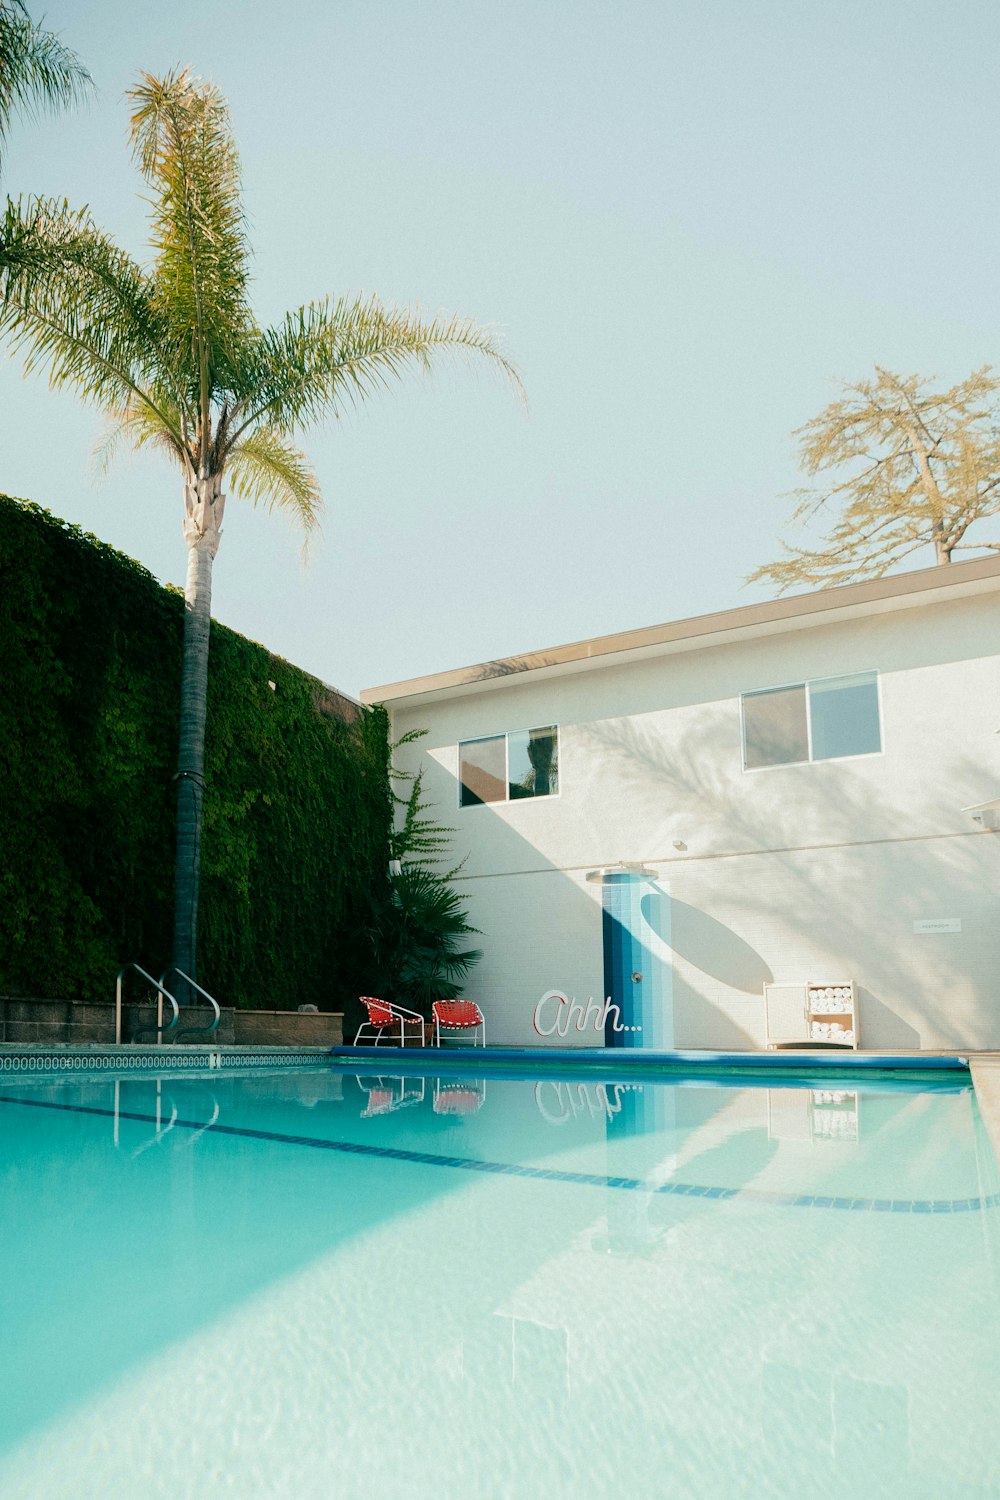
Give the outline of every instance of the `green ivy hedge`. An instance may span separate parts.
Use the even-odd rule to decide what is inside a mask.
[[[35,505],[0,496],[0,992],[109,999],[118,965],[131,958],[157,974],[169,958],[172,924],[173,836],[183,599],[130,559]],[[386,884],[390,815],[388,723],[382,710],[360,713],[320,682],[224,627],[212,623],[198,979],[225,1005],[282,1009],[308,1002],[334,1011],[364,988],[370,961],[365,937],[371,899]]]

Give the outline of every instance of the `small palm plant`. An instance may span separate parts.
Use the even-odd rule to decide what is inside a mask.
[[[0,331],[31,369],[45,369],[53,386],[70,385],[111,418],[108,452],[119,439],[162,450],[179,467],[183,482],[183,528],[188,550],[177,785],[174,964],[194,978],[201,833],[212,570],[223,529],[224,486],[250,502],[293,512],[307,532],[315,525],[321,502],[316,476],[292,437],[299,429],[365,400],[413,365],[425,366],[441,351],[455,350],[486,358],[521,386],[494,333],[460,317],[422,318],[386,307],[373,297],[327,299],[302,307],[271,328],[259,327],[248,300],[249,258],[238,163],[226,102],[216,88],[183,70],[159,78],[144,74],[131,93],[131,151],[149,190],[154,258],[149,267],[138,264],[97,227],[88,213],[48,199],[8,205],[0,243]]]
[[[465,976],[482,957],[481,950],[466,947],[468,937],[478,931],[468,923],[462,899],[446,877],[427,867],[405,864],[390,877],[387,907],[380,913],[374,932],[374,946],[376,961],[386,994],[429,1017],[432,1001],[459,996]]]
[[[0,153],[15,114],[35,115],[42,110],[69,107],[82,101],[92,87],[91,77],[79,58],[53,33],[33,22],[22,0],[0,0]]]
[[[450,830],[431,818],[422,789],[422,771],[415,774],[408,797],[393,796],[404,813],[391,838],[392,861],[387,888],[377,905],[370,933],[378,990],[428,1017],[433,1000],[455,998],[461,993],[462,981],[483,954],[467,945],[467,939],[478,931],[468,921],[462,898],[452,883],[461,866],[444,871],[436,868],[448,847]],[[397,745],[421,737],[423,730],[406,734]]]

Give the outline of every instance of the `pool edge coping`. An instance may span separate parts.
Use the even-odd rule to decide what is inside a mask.
[[[661,1074],[669,1072],[726,1073],[763,1076],[792,1072],[860,1074],[879,1072],[937,1073],[944,1071],[970,1075],[969,1055],[963,1052],[921,1053],[864,1052],[803,1049],[768,1051],[657,1050],[608,1048],[426,1047],[372,1046],[362,1047],[343,1045],[328,1050],[337,1061],[370,1064],[386,1058],[395,1062],[469,1065],[480,1061],[489,1066],[504,1064],[541,1068],[570,1065],[590,1071]]]
[[[1000,1053],[987,1053],[970,1057],[970,1071],[978,1105],[998,1166],[1000,1166]]]

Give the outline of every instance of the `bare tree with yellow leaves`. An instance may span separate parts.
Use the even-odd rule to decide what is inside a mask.
[[[901,376],[877,366],[875,379],[845,385],[843,395],[797,431],[802,466],[809,478],[824,477],[823,485],[794,491],[793,523],[802,525],[827,514],[833,523],[816,548],[784,544],[784,556],[757,569],[747,581],[767,580],[782,593],[798,585],[835,584],[881,576],[911,554],[933,546],[937,563],[948,564],[959,549],[1000,550],[1000,542],[969,538],[970,527],[1000,511],[1000,430],[996,409],[1000,379],[987,365],[949,389],[937,391],[917,375]]]

